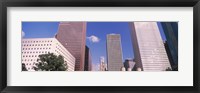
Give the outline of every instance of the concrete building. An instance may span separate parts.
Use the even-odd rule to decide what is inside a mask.
[[[139,69],[143,71],[165,71],[169,66],[171,69],[170,63],[168,59],[168,57],[164,46],[163,41],[160,34],[158,26],[156,22],[131,22],[130,24],[131,30],[131,34],[134,51],[134,57],[136,64],[137,69]]]
[[[57,38],[60,43],[61,41],[61,43],[76,59],[75,66],[75,70],[78,71],[84,71],[85,54],[86,32],[86,22],[60,22],[59,26],[58,31],[55,37]]]
[[[91,71],[92,69],[92,59],[90,51],[88,47],[86,45],[85,48],[86,46],[85,51],[85,60],[84,67],[84,71]]]
[[[126,71],[133,71],[134,70],[135,62],[134,63],[133,59],[126,59],[124,63],[124,68],[125,66]]]
[[[39,58],[38,56],[42,54],[53,53],[56,55],[60,55],[63,56],[65,63],[67,63],[68,69],[68,71],[74,71],[75,67],[75,59],[71,53],[56,39],[54,38],[28,38],[26,39],[22,39],[22,63],[24,63],[25,64],[28,71],[34,71],[33,67],[33,65],[34,67],[37,62],[38,57]]]
[[[111,34],[107,35],[107,43],[106,41],[107,47],[107,59],[108,71],[120,71],[123,66],[122,59],[122,51],[121,42],[121,38],[119,34]]]

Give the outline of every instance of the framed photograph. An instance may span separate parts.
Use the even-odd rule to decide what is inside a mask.
[[[0,3],[0,9],[1,15],[0,19],[1,37],[0,41],[1,47],[0,76],[1,92],[11,93],[44,92],[82,92],[112,92],[116,91],[121,93],[126,92],[130,93],[135,92],[139,92],[146,93],[151,91],[165,93],[166,91],[174,93],[199,93],[199,62],[198,52],[199,42],[198,38],[199,24],[199,17],[200,5],[199,0],[175,0],[171,1],[161,0],[103,0],[99,1],[89,0],[51,0],[47,1],[35,0],[7,0]]]

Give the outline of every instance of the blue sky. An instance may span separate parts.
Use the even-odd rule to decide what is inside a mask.
[[[130,30],[128,23],[129,22],[88,22],[87,25],[87,32],[86,36],[87,36],[86,44],[90,49],[90,51],[92,55],[92,60],[93,64],[98,64],[101,56],[104,56],[105,58],[105,62],[107,62],[106,59],[106,35],[116,33],[114,34],[119,34],[121,35],[121,39],[123,55],[123,61],[127,58],[133,58],[134,54],[133,53],[133,49],[131,41]],[[24,37],[22,38],[48,38],[55,37],[53,36],[57,33],[59,22],[22,22],[22,30],[24,33]],[[161,35],[164,41],[165,40],[166,40],[164,35],[163,30],[160,23],[158,21],[158,26],[160,30]],[[97,40],[95,41],[91,41],[91,39]],[[92,37],[94,38],[89,38]]]

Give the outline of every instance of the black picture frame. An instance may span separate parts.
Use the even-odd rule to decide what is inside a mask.
[[[199,93],[200,77],[199,69],[200,65],[199,60],[199,55],[200,49],[198,48],[200,43],[199,42],[199,37],[200,35],[198,31],[200,31],[200,0],[4,0],[0,1],[0,36],[0,54],[1,52],[0,61],[0,89],[1,93],[52,93],[56,92],[57,93],[79,93],[86,92],[90,93],[97,92],[108,92],[125,93],[123,92],[132,93],[150,93],[148,92],[157,93],[169,93],[167,92],[174,93]],[[189,87],[187,86],[184,87],[180,86],[146,86],[139,87],[139,86],[130,87],[114,86],[83,86],[71,87],[73,86],[67,87],[52,86],[50,87],[46,86],[38,87],[40,86],[35,87],[27,86],[7,86],[7,32],[7,7],[69,7],[67,6],[74,7],[89,7],[87,6],[96,7],[193,7],[193,20],[194,24],[193,27],[194,31],[193,38],[193,56],[194,54],[193,60],[194,66],[193,64],[194,69],[193,71],[194,75],[193,78],[194,86]]]

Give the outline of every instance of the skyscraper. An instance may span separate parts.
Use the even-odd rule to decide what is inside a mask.
[[[121,42],[121,38],[119,34],[111,34],[107,35],[107,44],[106,42],[107,46],[107,59],[108,71],[120,71],[123,66],[122,59],[122,53]]]
[[[84,69],[85,54],[86,32],[86,22],[60,22],[57,34],[55,36],[62,45],[67,49],[68,49],[71,54],[76,58],[75,67],[75,71],[83,71]]]
[[[164,71],[169,67],[171,68],[166,51],[164,46],[163,41],[160,34],[158,26],[156,22],[133,22],[135,23],[130,23],[131,29],[131,34],[134,51],[135,58],[134,58],[136,62],[136,66],[137,68],[141,68],[141,70],[146,71]]]
[[[105,64],[105,60],[103,56],[101,57],[100,58],[100,71],[106,71],[107,67],[106,66],[108,65]]]
[[[162,27],[165,34],[166,38],[167,41],[165,42],[166,46],[167,49],[168,47],[168,56],[171,56],[171,61],[170,61],[172,68],[172,69],[177,70],[178,70],[178,23],[176,22],[161,22]]]
[[[92,60],[90,51],[88,47],[86,45],[85,48],[85,58],[84,71],[91,71],[92,69]]]

